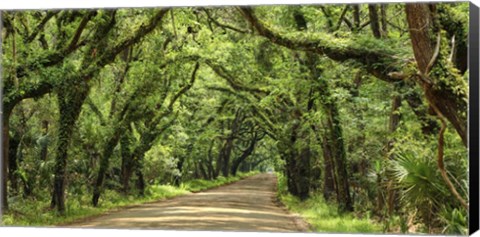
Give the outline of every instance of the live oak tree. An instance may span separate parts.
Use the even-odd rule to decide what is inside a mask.
[[[150,195],[152,186],[169,184],[181,187],[183,183],[199,178],[211,180],[253,170],[275,170],[285,183],[286,190],[279,190],[302,200],[321,194],[328,204],[337,206],[340,212],[370,213],[387,224],[399,218],[411,220],[408,225],[422,224],[427,232],[461,233],[468,205],[466,184],[467,108],[467,49],[468,3],[438,3],[434,4],[370,4],[305,6],[199,7],[148,9],[117,9],[13,11],[2,12],[3,120],[2,181],[3,191],[2,207],[6,210],[10,200],[14,214],[21,202],[37,204],[46,210],[55,207],[58,213],[68,215],[69,205],[100,206],[118,193],[125,197]],[[459,214],[454,219],[449,213]]]

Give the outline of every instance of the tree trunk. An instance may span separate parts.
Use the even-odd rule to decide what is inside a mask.
[[[388,37],[388,30],[387,13],[387,9],[388,5],[386,4],[382,4],[380,5],[381,19],[381,26],[382,36],[386,38]]]
[[[18,186],[17,177],[16,173],[18,169],[18,160],[17,153],[20,146],[20,138],[14,135],[14,136],[9,139],[9,146],[8,151],[9,149],[9,156],[8,154],[9,161],[8,174],[12,193],[14,194],[18,193]]]
[[[399,110],[402,102],[401,97],[400,95],[394,95],[392,99],[391,110],[389,121],[389,133],[391,134],[395,132],[399,125],[401,117]],[[387,152],[387,153],[391,151],[393,148],[395,140],[393,139],[392,139],[388,141]],[[394,158],[394,154],[390,154],[389,158],[392,159]]]
[[[207,153],[207,157],[208,159],[206,165],[207,167],[208,179],[214,179],[215,175],[215,170],[213,166],[213,161],[214,159],[212,153],[213,148],[215,141],[216,140],[212,140],[210,144],[209,149]]]
[[[322,191],[322,184],[321,186],[322,180],[322,169],[321,162],[317,153],[312,151],[311,158],[311,165],[310,163],[311,170],[311,175],[309,183],[310,183],[310,189],[314,192]]]
[[[229,169],[231,152],[233,148],[233,138],[228,138],[223,149],[222,150],[221,154],[222,160],[222,173],[223,177],[228,177],[229,173]]]
[[[335,61],[340,62],[347,60],[355,60],[364,65],[367,72],[384,81],[393,82],[399,80],[390,73],[398,72],[399,69],[392,68],[392,64],[390,60],[395,60],[393,55],[374,52],[373,51],[365,52],[360,52],[353,48],[347,49],[343,48],[338,50],[324,44],[319,46],[318,42],[300,40],[295,40],[278,34],[262,24],[254,14],[251,8],[245,7],[240,9],[243,17],[251,23],[253,28],[257,30],[258,34],[268,39],[273,43],[295,50],[300,50],[326,56]],[[466,90],[459,91],[452,88],[460,89],[464,89],[465,82],[455,74],[452,70],[447,68],[450,73],[449,77],[454,77],[455,79],[450,81],[457,85],[452,86],[448,83],[440,83],[433,90],[437,99],[437,105],[446,118],[452,123],[465,145],[467,147],[466,115],[468,96]],[[422,29],[425,25],[417,27],[410,27],[410,29]],[[440,88],[448,88],[444,90]]]
[[[462,198],[449,178],[443,162],[444,134],[446,127],[446,118],[450,121],[460,135],[465,146],[468,146],[466,127],[467,129],[466,117],[468,92],[460,90],[465,86],[457,73],[447,67],[443,67],[443,56],[440,49],[441,37],[438,21],[436,17],[436,5],[432,4],[406,4],[406,12],[407,18],[413,50],[419,73],[417,82],[421,85],[430,106],[435,112],[442,125],[438,137],[438,152],[437,156],[438,166],[442,177],[453,195],[457,198],[464,208],[468,209],[468,203]]]
[[[250,162],[244,161],[246,162],[242,162],[240,165],[239,170],[242,172],[249,172],[250,170]]]
[[[113,151],[115,147],[119,141],[122,134],[121,134],[123,130],[124,129],[116,128],[113,135],[107,143],[103,150],[101,159],[100,164],[100,166],[95,184],[92,199],[92,205],[96,207],[98,205],[98,201],[101,193],[103,184],[105,177],[105,175],[108,169],[109,164],[109,160],[113,153]]]
[[[316,68],[318,56],[310,53],[308,54],[308,62],[312,78],[317,80],[321,84],[317,87],[318,93],[324,97],[318,101],[320,103],[326,115],[326,128],[325,141],[332,158],[334,169],[334,173],[337,190],[337,199],[340,211],[353,211],[353,205],[349,188],[349,178],[347,170],[347,161],[342,129],[340,121],[338,108],[336,104],[331,98],[331,93],[329,87],[328,82],[320,76],[320,71]],[[325,160],[330,159],[327,156]]]
[[[237,171],[240,164],[246,160],[246,158],[250,156],[253,152],[255,148],[255,145],[257,141],[257,135],[255,134],[250,143],[249,147],[243,152],[241,156],[234,160],[231,167],[231,174],[234,176],[236,176]]]
[[[212,180],[213,179],[214,179],[215,170],[214,170],[212,162],[214,161],[211,159],[210,159],[207,164],[206,166],[207,166],[208,175],[208,179]]]
[[[434,7],[434,5],[423,3],[406,4],[405,9],[406,9],[407,19],[409,27],[410,35],[411,40],[415,58],[419,70],[423,73],[425,73],[432,57],[433,57],[436,45],[436,30],[433,29],[434,27],[432,20],[434,20],[433,14],[435,13],[430,10]]]
[[[420,80],[418,81],[425,93],[426,98],[431,106],[436,108],[450,121],[461,138],[465,147],[468,145],[467,138],[467,125],[466,114],[468,108],[467,101],[468,96],[467,91],[458,91],[457,88],[464,88],[463,82],[459,75],[446,67],[434,66],[437,65],[443,65],[442,61],[444,57],[441,53],[441,49],[435,56],[439,31],[438,21],[435,16],[435,11],[436,5],[420,3],[418,4],[406,4],[407,21],[409,26],[410,37],[417,66],[421,74],[429,74],[434,71],[433,75],[430,78],[431,82]]]
[[[319,83],[318,87],[316,88],[322,97],[319,101],[326,115],[327,127],[326,140],[333,158],[335,169],[334,173],[337,184],[337,198],[340,211],[353,211],[353,206],[350,194],[349,185],[349,178],[347,170],[346,155],[345,147],[343,139],[343,134],[340,122],[338,109],[335,103],[331,98],[331,93],[326,80],[321,75],[321,71],[317,68],[317,64],[319,56],[311,52],[307,52],[306,66],[309,68],[311,80]],[[303,163],[297,168],[300,168],[302,172],[307,172],[306,174],[300,173],[301,178],[307,176],[308,179],[301,179],[302,183],[305,182],[309,188],[309,176],[310,167],[307,168],[303,162],[308,162],[308,166],[310,163],[310,150],[301,150],[300,155],[300,161]],[[292,144],[294,144],[297,135],[294,132],[292,136]],[[302,197],[306,191],[308,197],[308,191],[303,190],[299,191]],[[302,25],[297,24],[297,28],[302,29]],[[297,116],[296,120],[300,122],[300,116]],[[303,149],[309,149],[307,146]],[[297,115],[301,113],[293,113]],[[309,136],[301,136],[305,138]]]
[[[347,168],[346,153],[343,138],[343,134],[339,119],[339,113],[337,108],[334,102],[329,102],[325,101],[323,105],[327,116],[327,140],[330,145],[330,149],[332,154],[335,168],[335,179],[337,182],[337,199],[339,203],[339,211],[353,211],[353,204],[351,198],[349,187],[349,178]],[[325,89],[329,88],[321,87]]]
[[[296,165],[296,157],[293,152],[290,152],[290,154],[286,154],[285,158],[286,162],[285,176],[287,181],[287,188],[288,192],[294,196],[298,196],[299,194],[296,183],[295,169]]]
[[[255,170],[257,166],[261,164],[263,162],[267,160],[267,158],[262,158],[264,159],[260,159],[255,162],[250,164],[249,166],[249,170]]]
[[[183,166],[185,159],[186,158],[182,156],[177,163],[176,168],[178,169],[179,173],[179,175],[175,175],[174,180],[174,185],[178,187],[181,184],[182,180],[182,174]],[[203,170],[203,167],[202,168]]]
[[[241,111],[241,109],[236,109],[235,116],[233,120],[230,125],[231,135],[230,133],[226,139],[225,144],[223,148],[220,153],[222,157],[222,173],[224,177],[228,177],[229,173],[230,159],[234,144],[234,140],[237,133],[240,128],[242,122],[244,118],[244,116]]]
[[[377,216],[378,214],[383,220],[383,212],[385,204],[385,193],[383,189],[381,188],[382,186],[382,176],[378,174],[377,173],[376,183],[378,191],[377,192],[377,196],[376,200],[377,204],[375,211]],[[390,186],[387,187],[387,192],[389,192],[390,188]],[[393,182],[389,182],[389,184],[391,183]]]
[[[48,153],[48,139],[47,142],[45,144],[41,144],[40,151],[40,158],[42,161],[46,161]],[[42,122],[42,134],[45,138],[48,135],[49,121],[45,120],[43,121]]]
[[[9,124],[12,108],[8,107],[4,104],[3,108],[4,110],[2,121],[2,157],[2,190],[1,194],[2,198],[1,205],[1,211],[8,211],[8,180],[9,174],[8,176],[9,156]]]
[[[61,214],[65,214],[65,192],[66,172],[68,156],[68,149],[73,133],[77,119],[80,114],[83,103],[88,94],[88,88],[82,88],[80,89],[67,89],[59,90],[58,95],[60,117],[58,135],[56,160],[55,160],[53,192],[52,195],[51,208],[57,207],[58,212]]]
[[[198,179],[200,178],[199,169],[199,163],[195,163],[194,161],[194,179]]]
[[[210,148],[208,150],[208,156],[207,154],[208,160],[206,166],[207,166],[208,178],[209,179],[214,179],[215,175],[215,169],[213,167],[213,157],[212,152],[213,146],[215,142],[215,140],[212,140],[212,143],[210,143]]]
[[[382,37],[382,33],[380,27],[379,21],[378,10],[377,4],[368,4],[369,13],[370,23],[371,29],[374,36],[377,39]]]
[[[121,176],[122,192],[126,195],[128,194],[129,190],[129,183],[133,170],[133,159],[130,153],[130,142],[129,137],[126,133],[120,140],[121,148],[121,156],[122,160],[121,167]]]
[[[290,138],[286,142],[286,164],[287,184],[289,192],[293,195],[303,200],[307,199],[309,197],[310,187],[310,143],[308,139],[308,135],[301,131],[301,125],[302,115],[300,109],[294,109],[291,113],[292,120],[297,122],[293,124],[290,133]]]
[[[310,177],[311,179],[310,170],[311,172],[310,163],[311,152],[310,150],[309,143],[308,146],[303,148],[300,152],[298,157],[296,158],[299,162],[298,161],[298,165],[296,168],[296,183],[298,192],[298,196],[301,200],[305,200],[309,197],[310,187]]]
[[[143,159],[138,158],[137,163],[135,167],[136,167],[137,185],[136,185],[138,192],[138,193],[142,198],[145,194],[145,182],[143,174]]]
[[[201,162],[199,162],[198,165],[201,173],[204,179],[206,180],[210,179],[208,172],[206,170]]]
[[[402,102],[401,95],[394,95],[392,99],[392,106],[389,121],[389,133],[392,134],[396,131],[399,125],[401,118],[399,111]],[[392,216],[394,210],[397,205],[396,201],[397,197],[392,181],[388,181],[387,186],[387,193],[388,215]],[[395,140],[391,138],[388,142],[386,153],[387,153],[389,159],[391,160],[395,159],[394,153],[390,153],[394,146]],[[379,199],[383,200],[384,199],[381,191],[379,191]],[[379,208],[383,208],[383,203]],[[395,91],[399,91],[397,87]],[[380,181],[382,179],[379,177]]]
[[[354,4],[353,7],[353,32],[356,33],[360,30],[360,6],[358,4]]]
[[[322,144],[322,148],[324,161],[324,182],[323,195],[325,200],[330,200],[331,196],[337,191],[336,185],[335,174],[334,176],[335,170],[332,155],[330,150],[330,146],[326,138],[323,138]],[[338,192],[337,195],[338,197]]]
[[[219,176],[221,169],[223,165],[222,164],[223,160],[222,156],[222,152],[223,146],[220,145],[221,149],[220,147],[219,152],[217,159],[216,160],[215,168],[213,174],[213,179],[215,179]]]

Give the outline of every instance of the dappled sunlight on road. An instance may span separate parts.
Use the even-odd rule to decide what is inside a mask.
[[[274,174],[260,174],[235,183],[203,192],[195,193],[159,202],[148,204],[98,217],[83,223],[71,225],[75,227],[154,229],[201,230],[261,231],[290,232],[306,231],[302,225],[298,225],[298,221],[275,203],[275,192],[276,180]]]

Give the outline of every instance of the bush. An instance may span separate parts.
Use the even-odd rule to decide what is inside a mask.
[[[144,197],[125,196],[113,190],[104,190],[99,207],[95,208],[90,205],[90,193],[86,192],[82,195],[73,196],[66,201],[66,216],[57,215],[56,211],[49,208],[50,202],[49,197],[41,200],[19,200],[15,202],[11,202],[10,211],[6,213],[2,217],[2,225],[30,226],[40,226],[59,225],[71,222],[82,218],[94,216],[112,210],[131,205],[138,205],[146,202],[157,201],[173,197],[203,190],[227,184],[258,173],[259,172],[251,172],[247,173],[239,173],[234,177],[220,177],[215,180],[207,180],[199,179],[187,181],[179,187],[168,185],[157,185],[147,186]]]
[[[321,194],[314,194],[305,201],[301,201],[297,198],[287,193],[286,181],[283,175],[277,173],[278,181],[278,192],[277,194],[280,200],[289,210],[302,216],[312,227],[314,231],[319,232],[367,233],[378,233],[382,230],[381,226],[375,223],[367,217],[361,218],[356,217],[353,213],[339,213],[338,208],[335,204],[326,202]]]

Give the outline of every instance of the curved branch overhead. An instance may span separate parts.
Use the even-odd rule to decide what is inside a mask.
[[[256,16],[253,9],[249,7],[238,7],[239,10],[245,18],[256,30],[258,34],[268,39],[273,43],[295,50],[307,51],[326,56],[331,59],[338,62],[343,62],[349,60],[353,60],[362,64],[368,72],[377,77],[388,82],[394,82],[398,80],[389,76],[390,72],[398,71],[395,65],[401,63],[397,58],[393,57],[390,52],[385,49],[378,48],[374,49],[365,47],[361,48],[354,47],[353,44],[345,46],[341,48],[335,46],[334,44],[328,45],[322,42],[305,39],[300,39],[288,38],[266,27]]]
[[[3,126],[2,137],[2,207],[5,225],[42,225],[71,220],[91,225],[94,219],[76,221],[80,217],[100,213],[109,208],[199,191],[263,172],[232,186],[236,192],[204,195],[210,202],[198,203],[197,198],[185,198],[185,203],[194,208],[187,213],[164,212],[149,203],[147,212],[167,217],[182,216],[163,222],[146,214],[132,216],[130,207],[120,212],[128,214],[130,218],[114,218],[109,227],[127,226],[210,228],[221,226],[233,230],[291,230],[299,226],[278,226],[278,215],[264,215],[265,203],[276,206],[271,194],[295,206],[296,211],[308,214],[313,230],[391,233],[402,230],[449,234],[465,234],[469,204],[466,118],[468,91],[465,58],[465,43],[468,3],[339,4],[283,6],[89,9],[2,11]],[[223,212],[221,220],[212,222],[210,208]],[[231,218],[220,209],[226,207],[243,218]],[[170,210],[183,209],[178,202],[167,201]],[[390,221],[398,217],[407,217],[414,221]],[[251,185],[258,181],[263,183],[252,192]],[[190,222],[196,216],[206,217]]]
[[[405,77],[400,78],[393,76],[395,72],[402,71],[402,68],[397,68],[393,65],[401,65],[398,59],[383,49],[363,48],[359,49],[348,45],[341,49],[328,45],[306,39],[294,39],[288,38],[277,33],[268,28],[256,17],[252,8],[248,7],[238,7],[239,10],[248,22],[256,29],[258,34],[268,39],[273,43],[286,47],[290,49],[312,52],[326,56],[334,61],[343,62],[347,60],[353,60],[359,62],[365,67],[367,72],[382,80],[389,82],[394,82]],[[432,90],[432,94],[440,100],[447,99],[447,101],[438,105],[439,109],[444,111],[445,116],[453,125],[467,147],[467,143],[466,116],[465,112],[467,107],[467,96],[464,94],[460,94],[448,89]],[[419,29],[426,23],[421,20],[417,21],[413,20],[414,24],[418,25]],[[427,65],[428,61],[424,63],[418,60],[425,57],[417,57],[417,62],[419,62],[419,68],[423,68],[423,64]],[[417,29],[413,25],[410,29],[410,33],[416,35],[418,32],[411,29]],[[417,53],[422,52],[421,50],[413,50]],[[413,41],[414,48],[418,45]],[[422,14],[418,19],[424,19]],[[428,56],[426,60],[432,59]],[[456,102],[447,102],[452,100]],[[455,77],[455,72],[452,76]]]

